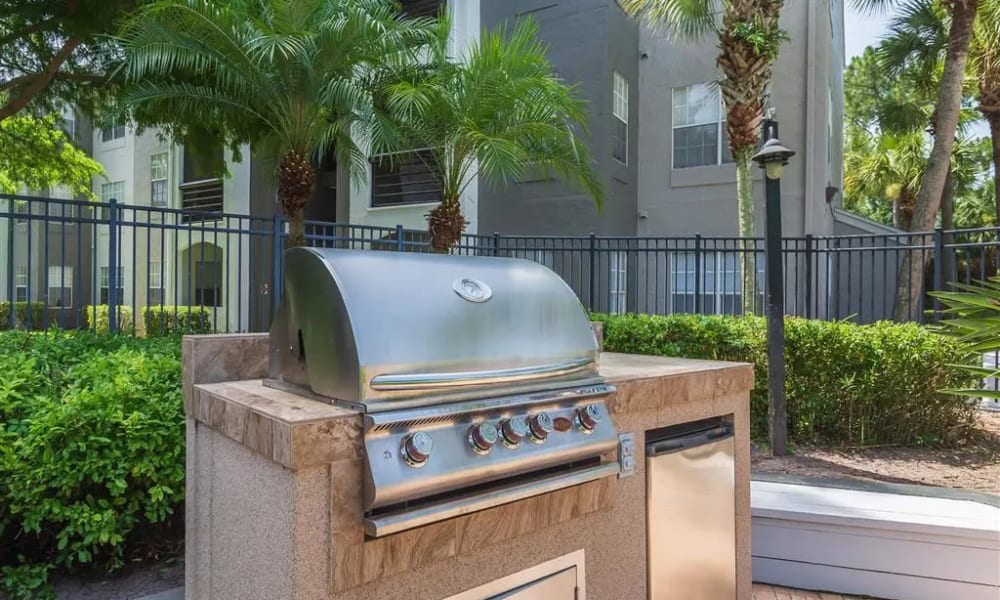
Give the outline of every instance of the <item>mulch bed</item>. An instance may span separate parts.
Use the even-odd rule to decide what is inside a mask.
[[[756,451],[752,453],[751,464],[754,471],[814,477],[842,478],[892,483],[926,485],[964,489],[1000,495],[1000,413],[982,411],[978,416],[975,431],[956,448],[936,449],[891,447],[855,448],[835,448],[797,445],[790,456],[775,458]]]

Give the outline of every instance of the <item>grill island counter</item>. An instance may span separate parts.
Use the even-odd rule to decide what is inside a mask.
[[[184,385],[187,432],[187,599],[342,599],[419,598],[534,597],[531,590],[560,589],[574,580],[578,591],[593,599],[647,598],[647,506],[645,432],[701,419],[722,416],[734,431],[733,544],[736,598],[750,598],[749,397],[753,374],[749,365],[600,353],[585,312],[567,285],[545,267],[513,259],[296,249],[286,255],[287,284],[278,317],[269,335],[187,336],[184,341]],[[625,447],[632,460],[620,457],[619,434],[634,435]]]

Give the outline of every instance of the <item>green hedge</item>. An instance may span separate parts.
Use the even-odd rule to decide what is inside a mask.
[[[47,321],[50,326],[54,324],[54,317],[53,310],[42,302],[13,302],[14,320],[14,329],[29,329],[30,322],[30,329],[41,330]],[[10,329],[11,302],[0,302],[0,331]],[[49,317],[46,319],[46,312]]]
[[[944,445],[957,442],[973,423],[975,408],[963,398],[937,391],[970,386],[974,378],[952,364],[966,362],[966,355],[959,344],[918,325],[883,322],[867,325],[786,318],[786,390],[790,437],[796,441],[859,445]],[[692,316],[596,315],[592,318],[603,322],[605,347],[607,351],[750,362],[755,366],[756,383],[751,395],[751,434],[758,439],[767,439],[767,360],[766,321],[760,317]]]
[[[110,309],[109,305],[87,305],[84,309],[88,327],[94,331],[100,333],[105,333],[109,331],[110,319]],[[121,305],[117,307],[117,331],[132,331],[134,323],[132,309],[128,306]]]
[[[143,317],[146,334],[152,336],[168,335],[177,333],[186,334],[203,334],[212,332],[212,325],[211,310],[201,306],[148,306],[143,309]]]
[[[12,599],[52,597],[45,584],[50,569],[66,569],[84,563],[107,569],[116,568],[132,557],[137,548],[144,548],[178,530],[184,490],[184,434],[179,339],[167,337],[148,339],[81,332],[0,333],[0,446],[0,594],[6,591]]]

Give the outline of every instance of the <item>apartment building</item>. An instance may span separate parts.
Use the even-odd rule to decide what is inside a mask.
[[[557,75],[576,86],[589,107],[588,146],[608,192],[601,212],[589,197],[557,179],[529,179],[498,187],[479,180],[467,188],[461,200],[471,233],[570,236],[736,236],[735,170],[726,145],[723,107],[713,83],[718,77],[715,40],[684,42],[635,23],[614,0],[462,0],[406,0],[401,5],[410,15],[430,15],[446,6],[452,16],[454,53],[457,57],[486,30],[530,15],[536,22]],[[116,212],[119,228],[85,226],[70,239],[82,249],[73,266],[35,260],[33,273],[18,264],[0,286],[14,285],[20,295],[27,281],[72,280],[72,306],[107,302],[111,294],[140,311],[146,304],[197,304],[211,307],[219,328],[244,329],[266,326],[273,303],[274,242],[272,217],[276,212],[273,164],[244,150],[242,162],[228,162],[220,147],[191,149],[171,144],[155,131],[134,132],[119,124],[75,134],[105,167],[107,176],[93,183],[97,197],[133,207]],[[783,177],[783,222],[785,235],[842,233],[858,224],[837,219],[842,172],[843,69],[844,65],[843,0],[786,2],[781,23],[790,36],[777,61],[769,100],[784,143],[798,152]],[[596,281],[570,253],[527,245],[511,253],[552,266],[576,287],[589,289],[593,308],[619,312],[643,306],[661,313],[694,308],[723,311],[740,304],[737,259],[734,253],[663,253],[652,260],[633,243],[613,242],[596,253]],[[425,230],[425,215],[438,199],[437,187],[421,160],[385,162],[374,156],[359,186],[332,157],[321,161],[316,190],[305,215],[311,220]],[[0,233],[0,259],[12,234],[24,249],[32,230],[32,253],[40,254],[45,231],[55,240],[55,225],[39,223]],[[203,210],[207,216],[192,218],[177,209]],[[48,290],[32,289],[31,298],[52,297]],[[218,177],[217,162],[224,161],[226,177]],[[761,202],[756,223],[763,223]]]

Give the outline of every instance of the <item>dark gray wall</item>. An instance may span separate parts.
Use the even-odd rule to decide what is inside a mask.
[[[638,106],[638,27],[626,17],[615,0],[515,0],[482,2],[481,19],[484,28],[491,29],[505,22],[512,23],[519,17],[530,15],[539,24],[539,37],[549,46],[548,57],[561,77],[569,83],[579,85],[579,93],[589,104],[589,147],[606,188],[604,208],[599,214],[591,198],[563,182],[555,180],[526,181],[495,189],[480,180],[479,199],[479,233],[518,233],[544,235],[590,234],[636,234]],[[629,165],[623,165],[611,158],[612,74],[616,70],[630,82]]]

